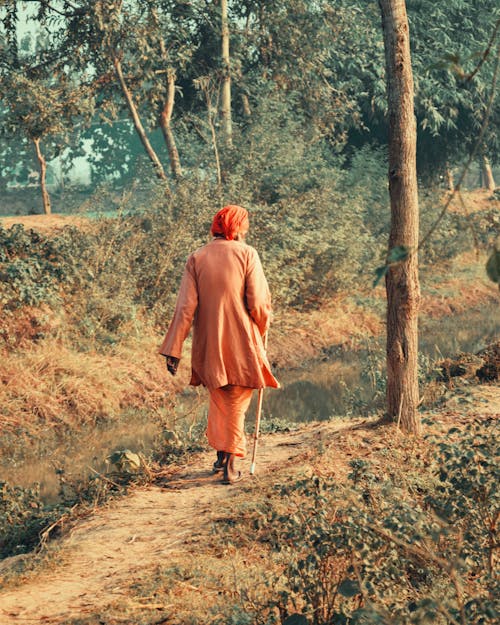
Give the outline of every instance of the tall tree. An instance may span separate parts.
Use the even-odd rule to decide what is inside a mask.
[[[10,1],[1,14],[0,49],[0,79],[2,98],[2,121],[1,134],[8,140],[28,141],[32,146],[39,171],[39,180],[44,214],[51,214],[51,203],[46,180],[47,162],[63,153],[74,136],[92,115],[94,108],[94,96],[92,87],[80,85],[73,75],[64,67],[59,67],[54,61],[54,43],[49,33],[39,32],[34,36],[28,34],[20,38],[18,30],[18,3]],[[20,165],[17,161],[8,165],[13,171]]]
[[[355,97],[359,84],[353,76],[356,68],[369,72],[373,57],[368,51],[373,51],[372,41],[367,38],[365,20],[360,18],[360,13],[344,7],[342,2],[295,0],[247,0],[233,4],[234,20],[232,28],[232,57],[235,66],[241,70],[234,69],[234,92],[248,97],[253,110],[260,101],[267,99],[270,87],[276,91],[287,95],[292,108],[297,111],[297,117],[305,118],[308,134],[326,137],[336,150],[345,143],[347,129],[361,119]],[[373,32],[370,24],[369,35]]]
[[[114,120],[126,111],[130,116],[137,134],[159,178],[166,178],[154,135],[149,134],[161,129],[167,149],[172,175],[177,180],[182,177],[181,161],[172,126],[175,96],[180,89],[177,80],[191,62],[192,54],[196,47],[195,34],[198,16],[191,4],[174,0],[122,0],[115,2],[79,0],[79,11],[73,12],[70,18],[67,39],[70,45],[81,57],[82,66],[93,67],[96,74],[103,78],[103,87],[99,107]],[[110,66],[114,68],[121,91],[121,97],[117,98],[117,91],[107,78]]]
[[[165,141],[169,156],[172,175],[176,181],[182,179],[182,169],[178,150],[174,134],[171,127],[171,122],[174,108],[176,84],[176,71],[171,61],[169,52],[166,45],[163,30],[161,25],[157,7],[154,2],[148,2],[152,23],[154,27],[153,32],[156,32],[160,54],[161,62],[163,66],[161,70],[166,77],[165,83],[166,87],[166,93],[164,97],[164,102],[159,115],[159,122]]]
[[[417,164],[420,179],[429,180],[445,174],[448,166],[453,167],[461,163],[474,148],[486,110],[494,69],[495,54],[500,28],[500,6],[497,0],[449,0],[445,3],[432,0],[406,0],[408,18],[412,34],[411,49],[415,89],[415,110],[418,131]],[[338,0],[338,5],[345,5],[344,10],[352,12],[352,20],[356,19],[356,11],[363,11],[363,22],[366,33],[364,38],[353,39],[349,32],[343,31],[342,37],[353,50],[349,71],[351,77],[347,84],[356,86],[355,98],[362,116],[361,123],[350,124],[350,147],[376,141],[384,145],[387,132],[386,120],[387,104],[382,90],[384,70],[377,54],[366,62],[359,50],[360,45],[367,45],[369,50],[377,49],[381,42],[377,39],[380,33],[379,16],[373,12],[373,5],[362,0]],[[489,125],[485,135],[486,153],[495,163],[498,156],[498,134],[500,107],[492,106]]]
[[[134,21],[133,16],[129,15],[122,16],[123,1],[112,3],[104,1],[97,1],[94,8],[97,19],[94,24],[101,45],[101,49],[105,56],[111,59],[126,103],[135,128],[148,157],[153,165],[156,176],[163,181],[167,179],[161,161],[151,143],[145,129],[131,89],[123,72],[122,61],[127,52],[122,43],[127,40],[125,34]]]
[[[38,0],[40,22],[45,26],[50,25],[59,37],[57,55],[59,65],[69,64],[82,82],[90,81],[100,87],[98,100],[99,112],[114,121],[122,111],[126,111],[146,154],[153,166],[156,176],[163,181],[167,179],[162,163],[149,137],[141,108],[142,98],[137,96],[137,87],[134,74],[129,75],[129,67],[144,69],[148,59],[148,47],[143,36],[147,29],[142,8],[136,1],[120,0],[113,2],[106,0],[80,0],[73,2],[64,2],[62,10],[60,6],[48,0]],[[138,41],[143,46],[139,53],[137,47]]]
[[[230,51],[230,38],[228,18],[228,5],[227,0],[220,0],[221,12],[221,53],[223,69],[221,104],[221,111],[223,127],[223,134],[227,148],[232,146],[232,122],[231,99],[231,74]]]
[[[385,52],[389,131],[388,151],[389,163],[389,185],[391,208],[391,224],[389,242],[389,260],[397,261],[390,264],[386,277],[387,305],[387,412],[389,417],[401,424],[402,430],[419,435],[420,431],[420,420],[417,409],[419,400],[418,377],[418,310],[420,297],[417,254],[419,225],[416,165],[416,121],[414,113],[414,91],[410,49],[409,30],[405,0],[378,0],[381,10]]]

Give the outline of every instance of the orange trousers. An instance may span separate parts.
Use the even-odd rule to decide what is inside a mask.
[[[207,436],[209,445],[218,451],[224,451],[243,458],[246,454],[246,438],[244,430],[245,413],[249,406],[254,389],[235,385],[227,385],[210,391],[210,398],[208,414]]]

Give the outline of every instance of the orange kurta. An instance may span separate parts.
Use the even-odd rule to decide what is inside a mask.
[[[161,354],[180,358],[184,341],[193,325],[191,385],[203,384],[210,390],[229,385],[258,388],[279,386],[271,371],[261,338],[269,327],[271,311],[271,300],[268,286],[257,251],[252,247],[240,241],[215,238],[189,256],[181,283],[173,318],[160,350]]]

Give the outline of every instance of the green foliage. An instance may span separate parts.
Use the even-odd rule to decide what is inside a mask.
[[[53,514],[48,515],[40,498],[39,484],[27,489],[19,487],[13,487],[4,482],[0,482],[0,559],[8,556],[26,552],[34,548],[40,542],[40,532],[55,518]]]
[[[498,485],[500,481],[500,468],[498,464],[499,444],[499,429],[498,422],[491,420],[469,423],[464,430],[456,428],[449,430],[446,440],[435,440],[438,450],[437,460],[441,484],[437,487],[437,492],[429,497],[428,501],[440,518],[462,534],[459,555],[462,564],[477,576],[487,587],[491,582],[491,578],[494,574],[494,561],[496,548],[496,533],[500,504]]]
[[[490,45],[500,15],[497,3],[492,0],[473,2],[469,0],[453,0],[445,6],[430,0],[418,0],[407,3],[412,39],[412,54],[416,86],[416,112],[420,131],[419,136],[420,166],[421,172],[432,177],[432,169],[441,173],[447,162],[457,162],[457,156],[464,154],[464,148],[470,151],[476,140],[491,89],[494,69],[495,45]],[[486,135],[489,153],[496,154],[498,137],[494,130],[497,125],[498,107],[494,107],[490,128]],[[480,60],[486,53],[483,66],[478,66]],[[430,22],[440,27],[429,28]]]
[[[317,477],[280,487],[280,507],[276,509],[268,504],[263,516],[255,518],[256,528],[266,527],[266,539],[271,539],[285,566],[281,580],[270,580],[271,588],[277,581],[281,589],[270,605],[278,607],[283,622],[292,615],[303,615],[311,625],[390,623],[394,625],[427,625],[454,622],[482,625],[493,625],[498,608],[498,583],[495,571],[496,528],[498,521],[498,425],[493,419],[482,419],[469,424],[464,430],[452,429],[445,438],[434,440],[434,457],[418,456],[411,460],[411,466],[385,471],[362,460],[351,461],[350,488]]]
[[[341,205],[333,190],[324,189],[303,194],[300,198],[269,207],[265,206],[252,213],[252,229],[249,241],[260,251],[277,307],[291,305],[298,308],[316,305],[350,283],[355,276],[359,276],[364,264],[370,259],[369,236],[355,207],[350,205]],[[351,237],[354,231],[358,236],[354,241]]]
[[[500,284],[500,250],[494,249],[491,253],[488,259],[486,266],[486,271],[488,276],[490,280],[496,283]]]
[[[0,279],[2,286],[0,293],[0,306],[7,311],[12,311],[25,305],[36,306],[46,302],[54,306],[61,302],[59,287],[62,282],[68,278],[68,270],[72,265],[71,255],[67,247],[57,238],[49,238],[32,230],[26,231],[22,225],[15,225],[7,230],[0,228]]]
[[[218,204],[214,201],[217,191],[208,181],[184,181],[179,183],[174,193],[167,199],[162,184],[128,185],[120,195],[110,187],[100,187],[86,204],[98,218],[81,229],[66,228],[51,238],[17,226],[0,232],[0,274],[3,284],[1,299],[4,309],[12,310],[21,306],[47,304],[56,309],[62,306],[66,315],[68,332],[82,348],[90,342],[95,349],[107,349],[144,322],[164,328],[172,313],[179,283],[187,256],[207,241],[211,220]],[[365,203],[357,185],[368,186],[368,180],[357,181],[320,159],[313,161],[311,156],[296,161],[294,152],[290,152],[272,144],[269,148],[278,159],[274,167],[267,167],[265,157],[261,163],[252,163],[251,153],[236,169],[242,174],[228,180],[237,198],[260,199],[260,203],[248,203],[251,225],[248,242],[256,247],[262,259],[277,308],[290,305],[300,308],[317,305],[355,280],[364,280],[363,274],[373,261],[373,236],[370,230],[374,209],[373,204]],[[274,187],[284,198],[265,204],[261,195]],[[307,155],[308,145],[297,143],[303,155]],[[316,174],[308,180],[308,171],[313,162]],[[266,133],[263,127],[260,142],[264,150]]]
[[[215,141],[219,141],[220,86],[226,72],[220,52],[220,11],[216,5],[202,1],[142,0],[117,3],[81,0],[76,7],[67,2],[61,11],[50,2],[40,0],[36,9],[10,2],[0,7],[0,72],[5,95],[0,113],[4,138],[41,137],[49,159],[71,144],[64,156],[72,162],[92,140],[91,162],[94,181],[136,175],[136,159],[142,148],[133,132],[129,106],[112,67],[119,60],[137,111],[161,160],[166,157],[158,122],[167,100],[167,76],[174,76],[177,92],[171,124],[186,177],[191,179],[214,169],[213,138],[201,121],[210,115],[214,122]],[[379,10],[376,4],[350,0],[307,2],[303,0],[229,3],[234,153],[220,145],[219,153],[236,185],[226,187],[230,194],[250,169],[248,162],[238,169],[238,161],[243,154],[254,154],[256,172],[277,158],[269,177],[262,171],[253,196],[256,203],[285,197],[288,191],[310,184],[298,165],[303,158],[310,161],[309,179],[317,177],[315,148],[323,155],[325,142],[330,158],[341,152],[351,157],[357,146],[386,145],[386,104],[384,54]],[[454,0],[445,5],[429,0],[407,1],[411,32],[420,173],[432,179],[448,166],[460,162],[476,140],[491,89],[498,11],[495,0]],[[11,179],[31,165],[32,159],[26,149],[16,153],[6,141],[0,152]],[[498,107],[494,105],[484,141],[491,158],[496,156]],[[270,95],[288,104],[289,118],[284,126],[266,103]],[[209,104],[194,85],[204,79],[214,86]],[[31,21],[37,34],[20,39],[20,20]],[[265,116],[265,138],[255,133],[254,124]],[[204,161],[193,167],[202,134]],[[287,149],[296,158],[284,162],[281,157]]]
[[[132,184],[119,193],[111,187],[100,187],[87,203],[94,218],[86,227],[65,228],[51,237],[15,226],[8,230],[0,230],[0,304],[7,315],[24,306],[46,306],[65,313],[67,335],[82,349],[107,350],[131,332],[139,332],[143,324],[159,327],[163,331],[171,316],[186,257],[207,241],[212,216],[218,205],[214,200],[218,190],[209,182],[183,180],[168,199],[161,184]],[[228,180],[236,199],[227,196],[228,202],[248,198],[251,227],[247,241],[259,251],[269,281],[276,310],[290,305],[300,310],[319,305],[337,292],[351,288],[352,284],[368,285],[379,254],[387,245],[383,214],[388,215],[386,184],[383,180],[384,157],[379,151],[364,149],[352,159],[352,169],[344,170],[320,159],[315,161],[315,176],[306,183],[311,162],[304,158],[296,163],[293,151],[288,161],[287,151],[275,146],[279,157],[275,168],[243,158],[237,169],[242,175]],[[421,259],[424,266],[445,261],[475,245],[490,246],[496,229],[498,217],[493,209],[471,215],[467,220],[453,213],[445,217]],[[422,194],[422,230],[435,219],[439,206],[434,194]],[[267,179],[283,197],[268,203],[256,201],[266,187]],[[395,250],[388,256],[391,263],[404,258],[407,250]],[[289,166],[295,170],[293,180],[283,173]],[[382,277],[388,263],[378,270]],[[364,165],[371,174],[363,175]],[[262,146],[266,135],[263,129]]]
[[[268,87],[259,97],[255,105],[255,113],[246,121],[235,138],[235,149],[228,157],[224,167],[228,172],[224,192],[229,197],[239,196],[242,202],[247,201],[253,204],[272,204],[299,196],[304,193],[336,184],[339,176],[338,167],[341,161],[332,157],[324,140],[310,125],[309,121],[297,111],[295,105],[298,95],[290,92],[286,96]]]

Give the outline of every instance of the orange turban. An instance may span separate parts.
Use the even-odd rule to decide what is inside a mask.
[[[237,205],[228,205],[218,211],[214,217],[211,228],[212,235],[222,235],[228,240],[233,240],[238,233],[244,233],[248,231],[249,227],[248,213],[246,209]]]

